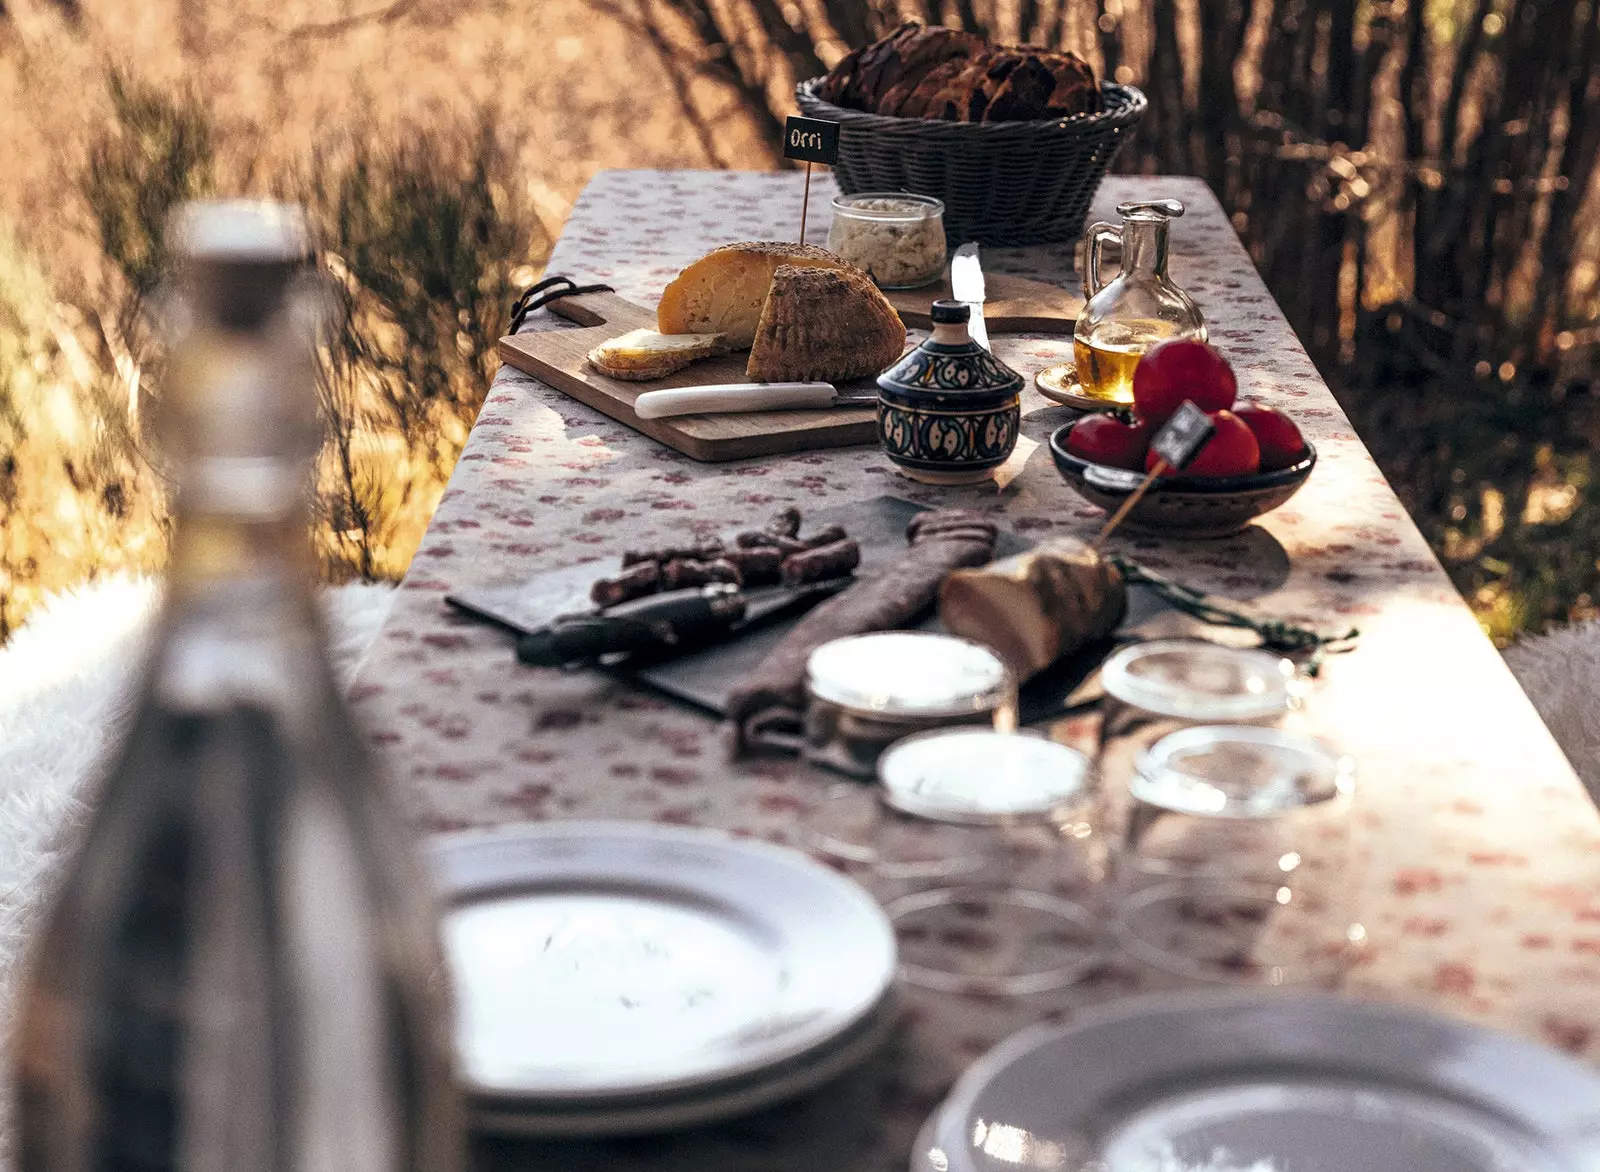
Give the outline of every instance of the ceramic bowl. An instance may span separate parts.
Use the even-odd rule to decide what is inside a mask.
[[[1211,538],[1231,535],[1244,529],[1251,520],[1284,504],[1304,485],[1316,463],[1316,449],[1308,442],[1305,454],[1295,464],[1281,470],[1234,477],[1203,477],[1158,481],[1125,518],[1121,527],[1134,532],[1193,538]],[[1115,510],[1143,479],[1142,473],[1094,464],[1068,452],[1065,445],[1074,421],[1055,430],[1050,439],[1050,452],[1061,475],[1081,496],[1110,513]]]
[[[1024,379],[971,340],[943,343],[935,337],[924,342],[879,378],[878,435],[885,454],[905,475],[928,484],[955,485],[982,482],[1009,457],[1017,442],[1021,421],[1020,397]]]

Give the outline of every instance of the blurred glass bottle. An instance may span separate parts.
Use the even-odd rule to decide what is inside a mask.
[[[312,367],[316,314],[306,229],[297,209],[266,203],[194,203],[178,210],[169,232],[178,266],[170,363],[154,425],[177,483],[177,519],[168,596],[129,738],[98,794],[98,809],[31,956],[17,1032],[19,1163],[24,1172],[455,1172],[461,1157],[447,981],[424,875],[408,833],[345,711],[324,654],[324,637],[312,587],[306,506],[309,470],[318,442]]]

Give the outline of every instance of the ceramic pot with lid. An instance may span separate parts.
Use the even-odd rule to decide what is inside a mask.
[[[1009,457],[1017,441],[1020,423],[1020,393],[1025,380],[973,340],[968,333],[969,306],[957,301],[936,301],[931,310],[933,329],[931,336],[879,377],[878,433],[887,457],[909,478],[936,485],[960,485],[982,482]]]

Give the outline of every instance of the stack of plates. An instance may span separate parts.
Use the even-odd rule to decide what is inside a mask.
[[[465,1094],[481,1129],[528,1136],[603,1136],[683,1127],[729,1117],[799,1094],[843,1073],[880,1047],[894,1025],[890,993],[897,958],[891,925],[871,897],[857,885],[796,852],[706,831],[628,823],[550,823],[438,840],[432,859],[446,906],[443,933],[457,995],[459,1058]]]
[[[1138,1000],[1087,1016],[1069,1027],[1025,1031],[997,1048],[968,1071],[923,1130],[912,1158],[912,1172],[1015,1172],[1019,1169],[1123,1172],[1600,1172],[1600,1073],[1536,1044],[1440,1017],[1324,997],[1258,994]]]

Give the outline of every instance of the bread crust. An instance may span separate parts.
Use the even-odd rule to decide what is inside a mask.
[[[817,96],[838,105],[889,116],[975,122],[1042,120],[1096,112],[1102,108],[1101,94],[1091,66],[1075,53],[1032,46],[990,46],[974,34],[909,21],[886,36],[845,56],[818,86]]]
[[[906,331],[897,313],[869,277],[855,269],[819,269],[784,265],[775,270],[747,365],[747,376],[760,381],[845,381],[880,372],[895,361],[904,350]]]

